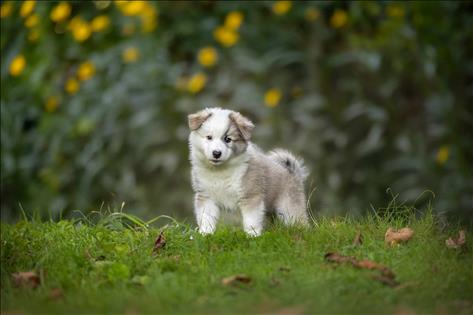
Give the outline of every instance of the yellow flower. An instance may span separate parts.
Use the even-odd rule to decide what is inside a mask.
[[[243,21],[244,17],[242,13],[237,11],[231,11],[226,17],[224,25],[226,28],[234,30],[238,30],[241,25],[242,21]]]
[[[130,1],[127,0],[116,0],[114,1],[116,6],[120,9],[124,6]]]
[[[348,21],[348,17],[347,13],[344,10],[336,9],[330,20],[330,23],[332,27],[336,28],[340,28],[346,25]]]
[[[134,0],[132,1],[117,1],[115,2],[117,6],[124,16],[134,16],[138,15],[144,11],[147,7],[146,5],[146,1]]]
[[[38,29],[34,29],[30,31],[27,38],[28,40],[29,41],[33,43],[37,41],[39,38],[40,33]]]
[[[320,16],[320,12],[317,8],[311,7],[309,7],[305,10],[304,15],[305,19],[310,22],[317,20]]]
[[[68,18],[71,12],[71,6],[69,3],[65,2],[61,2],[53,8],[50,14],[50,19],[54,22],[58,23],[63,21]]]
[[[266,106],[271,107],[276,107],[279,103],[281,99],[282,95],[280,90],[275,88],[272,88],[265,93],[264,100]]]
[[[122,54],[122,59],[125,63],[129,63],[137,61],[139,57],[139,50],[135,47],[129,47],[125,49]]]
[[[222,45],[225,47],[230,47],[234,45],[239,39],[239,34],[233,30],[225,27],[218,27],[218,28],[214,30],[213,34],[215,39]]]
[[[48,112],[55,112],[58,107],[59,103],[59,98],[56,96],[50,96],[52,97],[48,97],[47,101],[46,99],[45,110]]]
[[[24,1],[20,9],[20,15],[21,17],[25,17],[32,13],[34,9],[36,2],[37,1],[31,0],[26,0],[28,1]]]
[[[69,28],[71,29],[74,39],[79,42],[82,42],[86,40],[90,37],[92,31],[90,25],[79,17],[75,17],[70,21]]]
[[[142,32],[151,32],[155,30],[157,26],[158,22],[157,23],[158,17],[158,11],[155,6],[152,5],[147,2],[145,2],[145,6],[141,13],[140,14],[141,24],[141,28]]]
[[[25,21],[24,25],[29,28],[31,28],[37,25],[40,19],[38,14],[33,14],[29,16],[28,16],[26,20]]]
[[[3,3],[2,4],[0,8],[0,17],[2,18],[9,17],[13,12],[13,2],[11,1],[7,1]]]
[[[405,11],[404,10],[401,6],[397,5],[388,5],[386,9],[387,13],[387,15],[393,18],[400,18],[404,16],[405,15]]]
[[[110,24],[110,19],[108,16],[104,15],[102,15],[95,17],[91,22],[91,30],[94,32],[99,32],[103,30],[109,26]]]
[[[77,16],[73,18],[72,18],[67,27],[71,32],[82,20],[80,17],[81,16]]]
[[[66,83],[65,86],[65,91],[71,95],[72,95],[76,94],[79,89],[80,86],[78,81],[77,80],[73,78],[69,78]]]
[[[272,8],[273,12],[277,15],[283,15],[287,13],[291,9],[292,5],[292,1],[277,1],[273,4]]]
[[[93,63],[89,61],[88,61],[79,65],[77,72],[77,76],[79,80],[83,81],[85,80],[89,80],[95,73],[95,67]]]
[[[144,17],[144,15],[142,15],[141,18],[142,26],[141,28],[142,32],[151,32],[155,30],[158,24],[157,22],[157,18]]]
[[[443,164],[448,160],[449,156],[449,147],[447,146],[442,146],[438,151],[437,153],[436,160],[438,164]]]
[[[205,74],[200,72],[193,75],[188,82],[188,83],[187,87],[188,91],[194,94],[199,93],[205,86],[207,82],[207,78]]]
[[[9,69],[9,73],[13,76],[19,76],[23,71],[26,65],[26,60],[24,56],[20,54],[15,57],[10,64]]]
[[[205,47],[201,49],[200,50],[198,54],[198,60],[201,65],[205,67],[211,67],[215,65],[215,64],[218,60],[218,54],[216,50],[212,47]]]

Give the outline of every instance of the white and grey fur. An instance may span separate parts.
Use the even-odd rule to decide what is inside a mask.
[[[306,198],[304,190],[304,181],[308,174],[302,160],[283,149],[276,149],[266,154],[250,141],[254,125],[249,119],[234,111],[218,108],[209,108],[188,116],[190,132],[189,138],[192,184],[195,195],[194,205],[197,223],[202,234],[209,234],[214,233],[221,209],[240,210],[242,214],[244,230],[250,235],[255,236],[260,235],[263,229],[265,214],[270,213],[274,214],[287,224],[308,224],[308,218],[306,208]]]

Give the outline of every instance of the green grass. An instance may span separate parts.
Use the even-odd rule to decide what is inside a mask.
[[[290,314],[339,313],[394,313],[403,312],[451,314],[470,314],[473,310],[473,282],[472,233],[467,231],[467,247],[462,250],[453,250],[445,247],[445,239],[458,231],[457,227],[440,232],[433,216],[428,214],[416,219],[411,214],[398,219],[373,216],[358,220],[346,218],[318,220],[314,227],[306,229],[271,225],[261,237],[249,238],[238,228],[221,226],[215,235],[202,237],[190,226],[173,223],[162,229],[149,228],[136,217],[135,228],[126,228],[120,223],[125,215],[117,215],[103,219],[97,224],[67,221],[43,223],[28,221],[1,225],[1,312],[42,313],[199,313],[204,314],[227,313],[286,313]],[[372,279],[375,271],[357,269],[347,265],[337,266],[324,261],[324,254],[333,251],[363,259],[370,259],[390,267],[395,273],[400,285],[394,289]],[[399,228],[407,225],[415,230],[415,235],[408,243],[391,248],[384,246],[384,233],[389,226]],[[30,270],[38,272],[42,279],[41,285],[35,289],[13,287],[11,273]],[[237,274],[245,274],[251,277],[251,283],[232,286],[223,286],[220,279]],[[156,255],[152,254],[153,244],[159,232],[164,229],[167,244]],[[351,245],[357,230],[362,232],[364,243],[360,246]],[[52,288],[61,288],[63,298],[53,299],[49,297]]]

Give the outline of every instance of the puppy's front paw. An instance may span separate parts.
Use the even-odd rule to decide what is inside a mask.
[[[215,232],[212,230],[207,230],[199,228],[198,230],[200,234],[204,236],[209,235],[211,235]]]
[[[246,234],[251,237],[257,237],[261,235],[261,228],[260,230],[254,229],[245,229]]]
[[[201,235],[207,235],[212,234],[214,233],[216,228],[215,224],[204,223],[199,226],[198,230]]]

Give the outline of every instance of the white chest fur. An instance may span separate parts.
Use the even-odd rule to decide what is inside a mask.
[[[205,194],[209,197],[220,207],[230,210],[236,210],[238,207],[238,203],[241,197],[242,189],[242,179],[248,167],[245,163],[240,165],[221,170],[211,170],[204,168],[198,168],[194,174],[196,178],[197,189]]]

